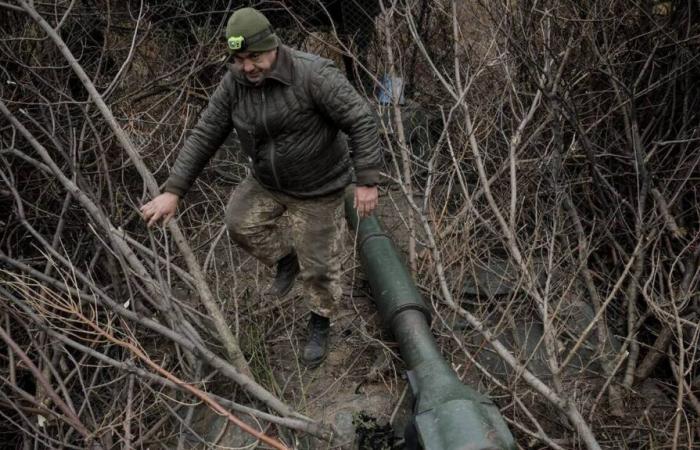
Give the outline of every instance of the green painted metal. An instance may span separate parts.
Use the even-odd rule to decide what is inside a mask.
[[[401,354],[408,368],[408,377],[415,398],[414,422],[419,441],[425,450],[508,450],[516,448],[514,440],[496,405],[488,398],[462,383],[448,363],[443,359],[430,329],[430,312],[388,235],[383,231],[379,222],[374,216],[359,220],[353,207],[352,196],[346,198],[346,213],[349,224],[357,233],[357,243],[363,267],[369,280],[373,295],[384,324],[391,329],[400,346]]]

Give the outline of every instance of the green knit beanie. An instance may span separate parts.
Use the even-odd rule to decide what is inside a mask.
[[[226,29],[226,36],[229,49],[233,52],[245,51],[248,52],[263,52],[271,50],[278,47],[278,40],[267,18],[261,13],[253,8],[247,7],[236,10],[231,16],[228,21]]]

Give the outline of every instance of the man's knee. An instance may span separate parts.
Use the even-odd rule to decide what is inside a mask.
[[[257,210],[261,209],[264,199],[256,189],[257,184],[252,178],[246,178],[233,192],[226,206],[224,217],[224,222],[230,235],[234,237],[244,236],[249,233],[250,228],[254,225]]]
[[[252,251],[253,243],[251,240],[254,240],[256,235],[255,228],[250,222],[246,220],[246,216],[238,214],[228,214],[228,211],[224,220],[230,239],[248,252]]]
[[[233,193],[226,207],[224,218],[224,222],[231,237],[237,240],[249,234],[251,229],[254,228],[256,219],[256,199],[259,203],[259,199],[247,194],[248,189],[244,189],[248,186],[243,186],[240,190],[238,189]]]
[[[245,234],[244,230],[246,227],[245,221],[240,214],[236,214],[233,208],[229,205],[227,209],[225,214],[224,221],[226,227],[228,231],[231,236],[241,236]]]

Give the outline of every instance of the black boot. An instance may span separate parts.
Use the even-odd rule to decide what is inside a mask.
[[[328,344],[330,320],[328,318],[320,316],[312,312],[308,326],[308,331],[309,335],[307,344],[304,346],[302,358],[303,362],[307,367],[314,368],[321,364],[325,358],[328,352]]]
[[[280,259],[277,263],[277,269],[275,277],[270,287],[266,294],[281,297],[285,295],[290,291],[299,272],[300,268],[296,252],[292,251],[291,253]]]

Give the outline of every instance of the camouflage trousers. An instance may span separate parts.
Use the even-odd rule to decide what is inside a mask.
[[[343,191],[330,195],[308,199],[300,199],[266,189],[249,175],[234,191],[226,207],[225,220],[230,236],[243,249],[268,266],[273,266],[284,256],[295,250],[299,259],[301,280],[310,311],[325,317],[333,317],[336,305],[340,300],[342,292],[340,285],[341,241],[343,226]]]

